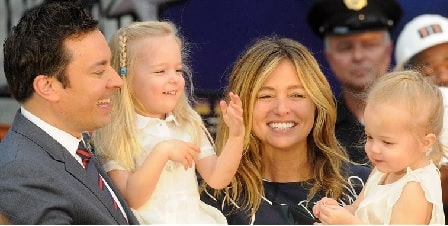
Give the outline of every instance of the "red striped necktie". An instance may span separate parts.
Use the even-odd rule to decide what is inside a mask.
[[[90,160],[92,156],[91,154],[85,147],[82,140],[79,143],[78,150],[77,148],[76,154],[80,156],[82,160],[82,163],[87,172],[88,176],[88,178],[98,183],[98,186],[102,191],[107,193],[107,194],[111,199],[111,204],[113,205],[114,209],[118,210],[118,205],[117,203],[111,194],[109,190],[105,185],[104,178],[100,175],[98,170],[94,163]]]

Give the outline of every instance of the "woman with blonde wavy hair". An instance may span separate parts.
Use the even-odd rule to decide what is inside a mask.
[[[245,133],[243,157],[235,177],[228,188],[219,190],[206,189],[202,196],[203,200],[221,209],[226,216],[229,224],[311,224],[317,221],[311,212],[314,202],[323,197],[331,197],[338,200],[342,205],[349,204],[356,198],[368,176],[370,171],[368,167],[354,165],[349,162],[345,151],[335,139],[335,130],[336,112],[334,98],[328,82],[311,53],[301,44],[291,39],[275,37],[266,37],[258,39],[238,58],[230,75],[227,90],[239,96],[242,102]],[[217,148],[228,139],[230,132],[221,119],[218,125],[217,138]]]
[[[147,21],[149,22],[136,22],[120,29],[111,38],[110,45],[112,53],[112,65],[124,80],[124,86],[113,99],[112,122],[104,128],[94,132],[94,143],[108,173],[142,224],[181,223],[215,223],[226,224],[225,218],[217,209],[205,204],[199,199],[198,182],[196,175],[196,170],[209,185],[215,188],[222,188],[228,185],[233,177],[241,158],[244,127],[242,117],[241,101],[237,95],[229,93],[229,102],[221,101],[220,106],[229,129],[230,135],[219,158],[215,153],[210,137],[199,114],[194,111],[190,104],[192,88],[190,71],[184,63],[186,54],[185,47],[177,32],[176,27],[170,22]],[[186,77],[191,85],[185,85]]]

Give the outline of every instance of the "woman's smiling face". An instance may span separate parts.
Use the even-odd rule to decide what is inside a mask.
[[[289,149],[300,146],[306,145],[308,135],[312,129],[316,112],[314,103],[309,97],[307,93],[299,79],[296,68],[290,60],[282,60],[265,81],[257,94],[253,112],[253,132],[260,140],[264,145],[276,149]]]

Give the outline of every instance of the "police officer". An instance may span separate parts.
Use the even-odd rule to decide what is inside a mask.
[[[401,17],[402,10],[399,4],[394,0],[315,0],[308,13],[307,19],[315,34],[323,39],[325,56],[341,88],[341,92],[337,99],[337,112],[336,135],[338,140],[346,149],[352,161],[360,163],[368,163],[364,148],[365,139],[364,135],[363,114],[364,107],[363,100],[369,85],[390,69],[393,46],[390,33]]]

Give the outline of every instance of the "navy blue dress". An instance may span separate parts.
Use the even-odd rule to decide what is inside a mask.
[[[270,225],[303,224],[312,224],[319,221],[312,215],[312,208],[316,202],[320,200],[323,196],[323,192],[318,192],[308,203],[307,196],[310,186],[313,182],[313,179],[302,182],[279,183],[275,182],[263,181],[265,192],[265,197],[263,197],[260,207],[253,218],[250,217],[248,211],[238,207],[238,201],[230,204],[225,203],[218,197],[212,197],[208,192],[203,192],[201,195],[202,200],[208,204],[214,206],[223,212],[226,217],[229,224],[235,224],[239,225],[248,224],[266,224]],[[354,165],[350,165],[345,173],[351,185],[345,189],[342,197],[337,201],[342,205],[348,205],[352,203],[361,191],[370,173],[371,169],[364,166]]]

